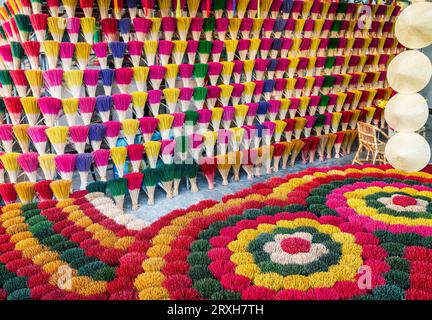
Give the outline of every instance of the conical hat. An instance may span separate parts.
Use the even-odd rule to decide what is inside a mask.
[[[406,47],[412,49],[418,49],[426,47],[432,44],[432,2],[416,2],[404,9],[398,17],[395,26],[395,35],[399,42]]]
[[[387,73],[387,79],[391,88],[400,93],[406,94],[410,94],[418,92],[425,88],[432,76],[432,66],[431,62],[427,56],[419,51],[415,50],[408,50],[398,55],[390,62]]]

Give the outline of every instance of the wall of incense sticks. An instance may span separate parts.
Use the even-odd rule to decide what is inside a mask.
[[[1,147],[0,193],[4,202],[31,201],[36,195],[43,199],[68,197],[73,180],[79,172],[80,188],[110,193],[121,207],[128,191],[136,209],[140,191],[145,190],[152,205],[156,185],[160,184],[170,198],[178,193],[179,185],[188,179],[192,191],[197,191],[196,176],[201,169],[212,189],[215,174],[219,173],[227,185],[231,173],[236,180],[242,167],[250,179],[262,172],[270,173],[295,162],[298,157],[305,163],[350,153],[356,134],[356,122],[363,121],[384,126],[382,107],[393,93],[386,83],[386,68],[393,56],[404,49],[394,37],[394,23],[401,7],[394,5],[369,5],[366,9],[359,4],[324,1],[258,0],[142,0],[141,4],[134,0],[62,0],[10,0],[0,8],[0,79],[3,111],[0,128]],[[98,182],[87,183],[91,171]]]

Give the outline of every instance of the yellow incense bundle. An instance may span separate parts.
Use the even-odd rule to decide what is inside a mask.
[[[80,19],[80,23],[82,32],[87,43],[92,44],[93,44],[93,40],[94,36],[96,19],[93,17],[84,17]]]
[[[177,86],[175,85],[178,73],[179,67],[177,64],[165,64],[166,71],[165,78],[170,88],[174,88]]]
[[[305,144],[305,142],[299,139],[296,139],[291,141],[292,147],[290,163],[290,166],[294,166],[296,160],[298,156],[303,148]]]
[[[66,27],[67,21],[65,18],[55,17],[48,17],[47,21],[48,29],[52,36],[54,40],[58,42],[62,42],[63,35]]]
[[[57,67],[58,60],[60,49],[60,44],[58,41],[48,40],[42,42],[42,49],[46,56],[48,64],[49,69],[56,69]]]
[[[66,70],[68,71],[64,71],[63,76],[65,83],[71,94],[73,98],[80,98],[81,96],[81,87],[83,80],[83,76],[84,72],[81,70]]]
[[[88,60],[92,51],[92,45],[86,42],[77,42],[75,48],[75,57],[81,70],[85,70],[87,66],[88,62]]]
[[[15,190],[22,204],[32,202],[35,196],[35,193],[34,182],[30,182],[26,181],[24,182],[20,182],[15,184]]]
[[[147,67],[140,66],[136,67],[133,67],[133,77],[136,84],[138,90],[141,91],[146,91],[147,87],[146,84],[149,72],[149,68]]]
[[[31,89],[34,97],[38,98],[40,97],[43,83],[43,78],[42,71],[40,70],[25,70],[25,75]]]
[[[117,170],[119,177],[123,177],[124,173],[124,167],[126,159],[127,153],[127,148],[122,146],[118,147],[115,147],[110,149],[110,156]]]
[[[43,154],[38,157],[39,164],[41,168],[45,178],[45,180],[53,180],[57,174],[56,169],[55,160],[53,159],[57,156],[54,154]]]
[[[36,124],[39,118],[40,112],[39,106],[38,106],[36,97],[23,97],[20,99],[22,105],[28,121],[31,126],[37,125]]]
[[[135,143],[135,138],[138,132],[139,126],[139,121],[136,119],[126,119],[121,121],[122,129],[127,142],[130,145]]]
[[[47,128],[45,132],[48,138],[55,150],[58,155],[64,154],[64,152],[68,139],[69,128],[66,126],[58,126],[54,127]]]
[[[132,98],[132,102],[133,108],[138,119],[143,117],[144,115],[144,110],[148,95],[148,93],[146,92],[140,92],[136,91],[138,92],[132,92],[131,94]]]
[[[68,180],[57,180],[50,183],[50,187],[53,193],[55,198],[58,200],[63,200],[68,198],[71,190],[72,185],[72,181]]]
[[[62,99],[62,108],[69,126],[74,126],[76,123],[76,117],[78,110],[78,105],[79,99],[75,98],[65,98],[67,99]]]
[[[230,82],[234,67],[235,67],[235,63],[230,61],[223,61],[222,63],[221,61],[222,67],[222,72],[221,72],[223,83],[227,85],[227,84],[231,83]]]
[[[28,124],[19,124],[13,126],[13,132],[23,153],[25,153],[29,152],[30,137],[27,133],[27,129],[31,126]]]

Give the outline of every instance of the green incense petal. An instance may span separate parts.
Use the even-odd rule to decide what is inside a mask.
[[[96,182],[89,183],[86,188],[87,191],[90,192],[99,192],[106,193],[107,186],[107,182],[101,181],[94,181]]]
[[[335,57],[333,56],[329,57],[327,57],[325,64],[325,69],[329,69],[333,68],[333,66],[335,62]]]
[[[28,33],[32,31],[32,27],[31,25],[29,16],[24,14],[17,14],[15,15],[15,19],[18,29],[21,31],[26,32]]]
[[[24,55],[24,53],[23,48],[20,42],[11,41],[11,49],[13,57],[20,59],[22,59]]]
[[[0,70],[0,83],[3,85],[11,85],[13,84],[12,79],[10,75],[8,70]]]
[[[339,38],[329,38],[328,50],[329,49],[334,49],[338,47],[339,43]]]
[[[342,22],[341,20],[337,20],[333,21],[330,31],[331,30],[333,32],[338,32],[340,30]]]
[[[205,100],[207,93],[208,89],[205,87],[195,87],[193,97],[195,101],[201,101]],[[195,73],[195,68],[194,71]]]
[[[194,160],[193,163],[188,163],[184,164],[185,175],[189,178],[194,178],[196,177],[199,170],[199,166]]]
[[[108,181],[107,183],[107,187],[113,197],[118,196],[125,195],[127,190],[127,179],[125,178],[116,178],[118,179],[113,179]]]
[[[157,169],[155,168],[147,168],[143,170],[144,177],[143,180],[143,185],[147,187],[155,187],[158,181],[159,173]]]
[[[345,2],[339,2],[338,7],[336,12],[339,13],[346,13],[347,9],[347,3]]]
[[[203,28],[204,32],[206,32],[213,31],[215,28],[215,17],[209,17],[204,19],[204,23]]]
[[[214,7],[214,10],[224,10],[226,6],[226,0],[214,0],[213,3]]]
[[[157,167],[160,179],[163,182],[168,182],[173,180],[175,175],[175,168],[174,164],[167,164],[159,163]]]
[[[196,124],[199,116],[198,112],[197,112],[193,110],[189,110],[185,112],[185,123],[190,124],[196,125],[194,124]]]
[[[329,102],[330,97],[327,95],[322,95],[319,103],[319,106],[327,106]]]
[[[332,87],[336,79],[336,78],[330,75],[326,75],[328,76],[324,76],[325,78],[323,85],[323,87]]]
[[[326,116],[324,114],[320,114],[315,117],[317,118],[314,125],[315,128],[322,127],[324,124]]]
[[[205,40],[201,40],[199,41],[198,50],[197,48],[198,53],[205,54],[210,54],[212,47],[212,42],[210,41]]]
[[[187,140],[186,136],[180,136],[175,138],[176,145],[175,146],[175,153],[183,153],[187,151]]]
[[[194,78],[205,78],[207,74],[208,66],[208,65],[203,63],[199,63],[194,65],[193,74]],[[194,99],[195,97],[195,89],[194,91]],[[200,99],[203,100],[206,98],[204,96],[204,99]]]

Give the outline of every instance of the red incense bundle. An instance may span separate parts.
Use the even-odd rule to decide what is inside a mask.
[[[1,183],[0,186],[0,195],[3,200],[5,204],[11,204],[17,201],[17,194],[15,190],[15,184],[13,183]]]
[[[135,173],[129,173],[124,175],[124,178],[128,179],[127,180],[127,186],[131,200],[132,204],[132,210],[134,211],[138,209],[139,192],[140,192],[142,185],[144,174],[140,172],[133,172]]]
[[[204,174],[206,178],[208,185],[208,189],[210,190],[214,189],[214,179],[217,167],[216,157],[206,157],[201,159],[200,160],[200,168],[201,170]]]
[[[53,194],[53,193],[50,187],[50,182],[51,184],[52,180],[42,180],[35,183],[34,187],[40,201],[45,201],[52,200]]]
[[[117,86],[122,94],[127,94],[128,92],[129,85],[131,84],[133,76],[133,70],[130,68],[117,68],[119,69],[115,69],[115,81],[117,85]]]
[[[150,19],[138,17],[133,19],[133,23],[136,33],[137,39],[142,42],[146,40],[147,36],[149,33],[151,28],[152,22]]]
[[[139,172],[143,157],[144,153],[144,145],[142,144],[131,144],[127,146],[127,151],[128,157],[131,163],[133,172]]]
[[[110,42],[116,41],[118,37],[118,20],[114,18],[105,18],[100,21],[102,32],[105,38],[105,41]]]
[[[25,74],[25,70],[17,69],[19,70],[10,70],[9,73],[11,77],[16,89],[17,89],[17,92],[20,97],[26,97],[27,95],[27,91],[29,83]]]
[[[36,70],[40,69],[39,68],[39,62],[40,42],[38,41],[27,41],[22,43],[22,46],[24,50],[25,55],[27,56],[30,63],[31,69]]]

